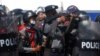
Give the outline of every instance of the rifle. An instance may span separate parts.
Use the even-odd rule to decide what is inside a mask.
[[[65,33],[67,33],[71,31],[71,29],[70,29],[72,25],[73,21],[73,17],[70,17],[70,19],[69,26],[66,28]]]

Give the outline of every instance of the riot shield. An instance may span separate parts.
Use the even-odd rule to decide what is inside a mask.
[[[73,56],[100,56],[100,24],[97,23],[92,21],[86,20],[85,20],[81,22],[80,21],[78,29],[78,33],[77,38],[78,36],[77,40],[78,38],[77,43],[77,44],[73,51]]]
[[[3,17],[0,17],[0,56],[11,56],[17,55],[15,54],[14,53],[16,53],[16,52],[18,45],[17,40],[18,42],[17,38],[18,36],[17,32],[18,32],[17,28],[17,24],[18,20],[17,20],[16,16],[7,16]],[[14,54],[14,55],[12,55],[12,52]]]
[[[16,17],[14,16],[8,16],[4,17],[0,17],[0,34],[8,33],[13,32],[17,32],[17,23],[18,21]]]

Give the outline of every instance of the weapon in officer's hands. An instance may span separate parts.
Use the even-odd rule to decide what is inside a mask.
[[[23,47],[23,48],[27,53],[28,51],[28,53],[33,51],[33,48],[27,47]]]
[[[63,2],[61,2],[61,10],[62,14],[64,11],[63,6]]]
[[[26,32],[25,31],[26,37],[25,35],[24,41],[25,43],[23,44],[27,47],[29,47],[29,43],[30,45],[29,40],[29,34]]]
[[[31,42],[30,42],[30,35],[31,35],[31,33],[25,32],[26,35],[24,41],[25,43],[24,44],[25,44],[25,47],[32,47],[30,46]],[[30,31],[37,31],[35,33],[37,33],[37,37],[42,37],[40,36],[40,33],[38,30],[35,26],[32,26],[31,24],[30,29],[27,30],[30,32]],[[25,50],[27,52],[28,49],[26,48],[27,50]],[[34,40],[33,38],[32,40]],[[39,39],[38,39],[40,41]],[[31,48],[32,49],[32,48]],[[34,49],[34,48],[33,49]],[[30,50],[30,49],[29,50]]]
[[[71,29],[70,29],[72,25],[73,21],[73,17],[70,17],[70,21],[68,26],[65,31],[65,33],[67,33],[71,31]]]
[[[25,47],[30,47],[30,41],[29,40],[31,33],[28,33],[26,30],[25,33],[24,44]],[[32,26],[31,28],[33,28]],[[30,28],[30,27],[29,26],[29,28]]]

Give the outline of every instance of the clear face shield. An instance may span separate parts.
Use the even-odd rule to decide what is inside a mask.
[[[0,17],[0,34],[3,34],[13,32],[17,32],[17,26],[18,20],[16,16],[6,16],[4,17]]]

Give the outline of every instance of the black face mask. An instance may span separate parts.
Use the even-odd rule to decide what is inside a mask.
[[[53,20],[56,20],[58,16],[49,16],[51,17],[47,17],[45,20],[46,23],[51,24]]]
[[[33,20],[31,20],[29,24],[30,27],[33,28],[34,28],[35,24],[35,21]]]
[[[33,24],[29,23],[29,27],[32,28],[36,27],[35,26],[35,24]]]

